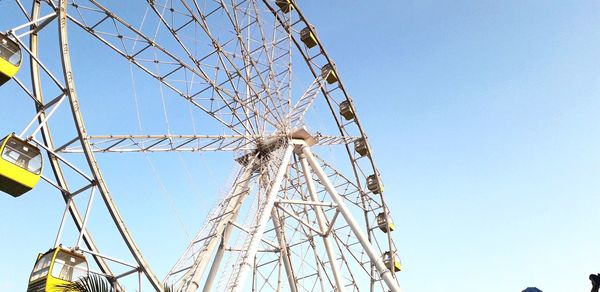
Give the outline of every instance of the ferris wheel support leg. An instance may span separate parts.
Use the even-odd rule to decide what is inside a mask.
[[[226,243],[229,240],[232,228],[231,222],[229,223],[223,233],[223,236],[221,240],[221,243],[216,253],[204,287],[202,292],[207,292],[211,290],[214,280],[221,264],[222,259],[224,254]]]
[[[233,227],[233,225],[239,214],[240,209],[243,201],[247,196],[241,196],[236,203],[230,218],[222,234],[221,242],[216,253],[212,264],[204,287],[202,292],[209,292],[211,289],[215,279],[218,271],[221,266],[221,262],[225,252],[226,244],[229,241]],[[247,165],[244,174],[242,178],[243,186],[243,190],[234,190],[234,195],[242,192],[246,193],[249,188],[252,171],[255,161],[253,161]]]
[[[235,285],[232,290],[232,292],[240,292],[245,291],[244,288],[245,281],[249,273],[251,273],[254,265],[254,259],[263,236],[269,217],[270,219],[271,214],[270,210],[272,210],[278,193],[280,189],[280,187],[288,168],[291,156],[293,153],[294,145],[290,144],[285,151],[281,159],[281,163],[267,195],[265,204],[262,209],[257,225],[252,232],[252,238],[248,250],[244,259],[243,259]]]
[[[391,274],[391,272],[384,264],[380,255],[376,251],[363,233],[358,224],[353,217],[350,211],[346,206],[344,200],[337,192],[327,176],[315,158],[308,146],[304,146],[302,149],[302,153],[306,156],[310,165],[327,191],[338,206],[338,209],[350,227],[374,265],[389,288],[393,292],[400,292],[401,290],[398,284]]]
[[[252,159],[242,170],[240,175],[234,184],[228,196],[233,198],[231,202],[226,207],[222,214],[229,214],[220,219],[225,224],[219,223],[215,232],[215,237],[211,239],[206,248],[202,253],[198,255],[193,268],[182,278],[189,279],[180,284],[177,291],[195,291],[200,288],[200,281],[208,264],[212,254],[218,243],[221,243],[216,253],[209,272],[203,291],[210,291],[215,278],[220,266],[221,261],[224,254],[225,245],[229,240],[233,224],[237,218],[242,204],[247,196],[256,160]]]
[[[280,250],[280,257],[283,261],[286,272],[289,285],[291,292],[297,292],[298,290],[296,283],[296,278],[293,272],[292,266],[290,260],[288,249],[288,245],[285,236],[285,232],[282,227],[280,222],[280,218],[275,208],[273,208],[271,216],[279,244]]]
[[[337,262],[337,260],[333,250],[327,226],[326,218],[321,206],[314,206],[315,211],[318,224],[320,228],[322,234],[324,234],[323,239],[324,244],[327,254],[331,268],[333,272],[336,285],[336,291],[345,291],[343,283]],[[320,201],[317,195],[312,177],[307,160],[305,155],[301,153],[300,155],[300,159],[302,170],[306,180],[308,190],[311,197],[312,201],[316,202]]]

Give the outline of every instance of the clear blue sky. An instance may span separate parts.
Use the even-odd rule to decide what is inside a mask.
[[[317,28],[320,37],[335,60],[347,88],[356,101],[358,113],[367,130],[386,188],[386,195],[398,227],[395,236],[405,270],[399,274],[404,291],[480,291],[495,292],[520,291],[529,286],[536,286],[546,292],[589,291],[588,274],[600,272],[600,118],[600,5],[598,1],[373,1],[301,1],[303,12]],[[6,258],[0,268],[0,291],[22,290],[37,252],[50,247],[58,222],[60,203],[54,191],[44,185],[31,196],[16,200],[6,196],[0,197],[0,245]],[[228,171],[207,169],[213,158],[199,159],[188,163],[192,171],[210,172],[190,188],[202,189],[213,178],[221,179]],[[2,113],[0,129],[7,133],[23,126],[18,110]],[[119,198],[151,209],[169,203],[169,198],[157,193],[155,199]],[[3,88],[0,93],[4,108],[28,105]],[[137,218],[144,211],[124,210],[127,221],[137,230],[145,223]],[[105,173],[109,182],[135,168],[119,167]],[[134,234],[139,242],[158,241],[153,232],[142,230]],[[151,259],[163,265],[159,269],[160,276],[173,262],[172,255]],[[130,158],[142,168],[149,168],[146,159],[141,155]],[[160,255],[158,248],[142,242],[142,251]],[[186,223],[191,234],[201,222]],[[142,191],[154,192],[159,184],[154,183]],[[195,205],[204,204],[195,196],[190,199]],[[173,222],[160,228],[180,228]],[[110,188],[124,190],[131,186],[123,185]],[[160,157],[153,162],[162,166]]]
[[[338,61],[350,90],[356,98],[360,113],[368,127],[386,185],[387,195],[400,226],[397,237],[406,269],[401,275],[401,282],[407,291],[520,291],[528,286],[536,286],[545,291],[586,291],[590,287],[587,275],[600,270],[599,232],[600,174],[600,41],[600,5],[596,1],[389,1],[375,5],[371,2],[346,1],[344,5],[328,0],[327,5],[312,3],[307,13],[315,13],[314,21]],[[331,20],[317,16],[327,10]]]

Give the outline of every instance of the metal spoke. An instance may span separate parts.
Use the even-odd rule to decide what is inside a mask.
[[[264,136],[254,135],[180,135],[167,134],[163,135],[124,135],[90,136],[86,138],[89,142],[93,152],[112,153],[141,152],[193,152],[216,151],[236,151],[240,149],[252,149],[260,141],[264,141],[272,139],[280,139],[287,138],[289,135],[281,134],[277,134]],[[354,137],[341,137],[329,135],[316,136],[317,145],[327,146],[342,145],[355,140],[359,139]],[[80,145],[68,146],[62,148],[57,152],[68,153],[80,153],[83,151]]]

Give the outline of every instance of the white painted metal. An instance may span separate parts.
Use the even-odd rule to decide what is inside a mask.
[[[96,160],[92,152],[89,143],[85,138],[87,134],[80,108],[79,101],[77,97],[71,63],[71,59],[67,33],[67,0],[60,0],[57,13],[58,17],[60,51],[65,83],[65,95],[68,97],[73,115],[74,122],[77,128],[78,135],[81,139],[81,143],[88,165],[96,183],[96,185],[103,199],[113,221],[126,245],[153,288],[159,291],[163,290],[162,285],[147,263],[129,231],[112,198],[104,181]],[[82,227],[82,233],[86,230]]]
[[[338,206],[337,207],[344,218],[347,222],[371,260],[375,265],[381,277],[386,283],[392,292],[401,292],[399,285],[393,277],[392,272],[384,264],[380,254],[377,254],[367,237],[363,232],[356,222],[352,214],[346,206],[344,201],[337,192],[335,188],[331,183],[312,153],[309,147],[303,147],[302,152],[306,157],[313,170],[317,175],[319,179]]]
[[[244,291],[244,285],[248,276],[252,272],[254,264],[254,258],[258,249],[262,236],[264,232],[278,193],[287,170],[288,170],[290,159],[293,153],[294,145],[290,144],[283,154],[276,175],[273,179],[268,193],[263,204],[257,214],[258,217],[257,224],[250,233],[252,236],[247,250],[244,254],[242,261],[239,265],[239,272],[228,286],[234,292],[239,292]]]
[[[288,250],[288,245],[285,236],[285,231],[282,226],[281,218],[277,213],[277,211],[274,207],[271,212],[271,219],[273,223],[279,244],[280,259],[284,264],[286,275],[289,287],[292,292],[297,292],[298,290],[294,273]]]
[[[211,291],[215,279],[218,272],[221,267],[222,260],[226,249],[227,249],[226,243],[230,238],[233,227],[231,221],[227,226],[223,232],[223,237],[221,238],[221,242],[216,253],[212,263],[211,268],[207,277],[207,280],[203,288],[203,292],[207,292]]]
[[[306,91],[302,96],[296,103],[288,115],[289,127],[291,128],[299,126],[304,122],[304,116],[308,110],[312,105],[323,88],[325,81],[323,77],[320,75],[315,78],[315,79]]]
[[[257,141],[265,140],[286,138],[288,134],[282,133],[280,134],[250,135],[175,135],[171,134],[161,135],[93,135],[88,138],[93,152],[112,153],[147,152],[200,152],[221,151],[234,152],[242,149],[246,150],[250,150],[255,146]],[[327,146],[339,145],[353,143],[358,137],[348,137],[332,135],[320,135],[315,137],[316,145]],[[59,152],[66,153],[80,153],[84,150],[78,145],[68,145]]]
[[[91,193],[88,202],[85,213],[81,230],[80,230],[78,238],[74,248],[79,249],[81,242],[83,238],[83,235],[86,229],[87,223],[91,213],[91,209],[96,191],[96,187],[92,187]]]
[[[217,213],[217,217],[211,218],[211,220],[218,218],[209,232],[210,237],[201,241],[202,245],[199,254],[195,255],[195,261],[179,282],[177,290],[184,291],[195,291],[200,288],[200,280],[214,252],[219,243],[227,242],[231,231],[231,223],[237,219],[241,205],[248,195],[250,179],[252,175],[256,160],[252,159],[248,164],[244,166],[230,193],[225,200],[223,208]],[[222,255],[222,251],[216,254],[214,261],[218,263],[221,259]],[[188,248],[189,251],[193,251],[193,248]],[[183,255],[187,257],[193,255]]]
[[[328,228],[326,218],[321,206],[314,206],[318,223],[320,228],[321,233],[324,234],[323,239],[324,244],[335,281],[336,285],[336,291],[345,291],[338,264],[338,262],[334,253],[333,250],[331,239],[326,233]],[[300,160],[304,177],[310,196],[313,201],[318,201],[319,199],[316,193],[314,184],[310,170],[306,158],[303,154],[300,154]]]
[[[114,276],[104,259],[132,268],[115,277],[119,279],[138,271],[137,289],[142,290],[142,274],[156,291],[162,291],[162,283],[155,277],[129,232],[112,199],[93,153],[242,151],[261,157],[259,162],[250,161],[242,171],[242,177],[217,209],[217,215],[207,222],[209,232],[195,238],[182,258],[191,259],[192,265],[177,264],[164,281],[176,284],[177,291],[214,291],[219,276],[227,282],[226,291],[249,291],[248,276],[253,278],[252,290],[305,291],[320,287],[322,291],[361,290],[368,281],[371,289],[400,291],[394,274],[382,264],[380,252],[395,249],[391,236],[387,234],[376,236],[377,229],[370,226],[377,212],[389,213],[382,194],[368,194],[363,185],[365,175],[379,174],[370,155],[359,157],[351,147],[354,140],[367,138],[356,116],[350,121],[342,120],[337,113],[340,102],[352,102],[340,80],[334,84],[327,84],[319,71],[322,66],[333,63],[319,41],[316,48],[308,50],[298,38],[298,32],[309,24],[294,1],[294,9],[285,13],[271,0],[214,1],[146,0],[156,20],[157,28],[167,35],[158,38],[95,0],[34,1],[31,16],[22,8],[21,0],[16,0],[28,20],[9,33],[19,38],[30,38],[30,47],[18,38],[19,43],[30,56],[32,91],[16,78],[17,83],[36,104],[36,114],[32,120],[40,123],[30,136],[40,133],[44,141],[31,137],[48,154],[55,181],[46,176],[42,177],[60,191],[66,203],[65,215],[70,212],[79,233],[75,247],[85,244],[89,250],[81,249],[93,257],[104,275]],[[80,27],[125,60],[217,122],[227,135],[89,135],[86,130],[75,90],[66,28],[68,21]],[[106,256],[99,252],[86,228],[95,190],[97,189],[135,264]],[[62,74],[55,74],[42,61],[38,53],[37,34],[50,23],[58,23]],[[305,124],[305,115],[322,95],[340,131],[337,135],[311,135],[305,128],[293,129]],[[345,146],[354,176],[349,180],[332,167],[314,157],[310,149],[312,145]],[[54,147],[48,125],[64,100],[68,100],[76,130],[61,147]],[[291,100],[291,49],[295,46],[315,80],[294,104]],[[258,209],[248,213],[254,224],[242,226],[235,222],[243,204],[249,204],[247,188],[251,179],[263,187],[257,194]],[[198,55],[181,32],[191,28],[202,34],[214,50],[208,55]],[[40,72],[54,86],[60,88],[60,95],[47,103],[43,103]],[[65,165],[88,183],[71,192],[60,165]],[[81,217],[71,197],[93,187],[85,216]],[[192,85],[170,77],[180,73],[191,76],[206,86],[193,92]],[[221,16],[230,38],[219,35],[210,27],[216,15]],[[202,62],[210,57],[216,60],[212,66],[217,67],[227,80],[218,80]],[[246,240],[241,247],[229,242],[235,227],[243,232]],[[220,105],[214,108],[201,93],[209,92]],[[291,149],[299,145],[308,145],[295,158]],[[64,215],[54,244],[59,245],[65,219]],[[88,165],[83,167],[69,160],[76,155]],[[41,5],[54,12],[39,18]],[[118,39],[139,42],[134,50]],[[318,197],[325,191],[334,199],[331,203]],[[346,193],[335,192],[340,180]],[[280,143],[289,144],[282,149],[270,148]],[[364,222],[358,223],[354,215],[364,215]],[[310,166],[319,178],[315,186]],[[155,59],[149,67],[147,56],[152,54]],[[292,157],[300,160],[300,166],[290,162]],[[334,188],[331,177],[339,179]],[[274,170],[259,169],[273,165]],[[22,132],[30,131],[32,122]],[[356,253],[358,242],[363,249]],[[276,272],[269,276],[271,265]],[[371,268],[380,274],[366,272]],[[168,38],[172,43],[159,43]],[[274,276],[277,284],[269,283]],[[265,253],[268,260],[260,260]],[[269,219],[274,227],[270,230]]]
[[[73,199],[69,199],[65,207],[59,226],[53,247],[58,247],[60,244],[60,242],[64,226],[69,209],[70,204],[71,206],[71,200]],[[80,233],[83,234],[83,232]],[[85,229],[80,229],[83,230]]]

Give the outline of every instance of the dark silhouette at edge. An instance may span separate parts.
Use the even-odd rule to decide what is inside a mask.
[[[520,292],[543,292],[543,291],[535,287],[529,287],[524,290]]]
[[[590,274],[589,278],[592,283],[592,287],[591,292],[598,292],[600,287],[600,274]]]

